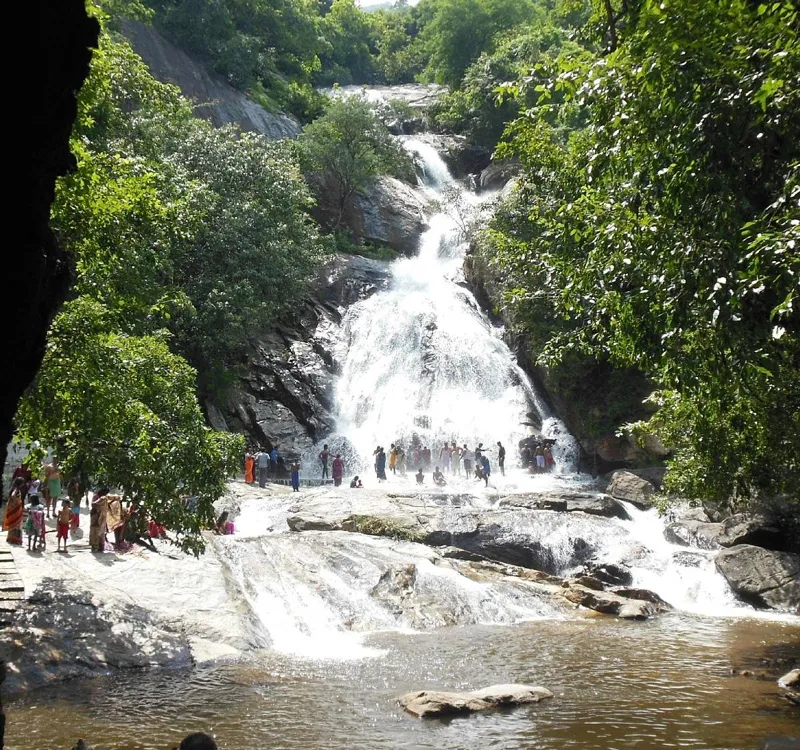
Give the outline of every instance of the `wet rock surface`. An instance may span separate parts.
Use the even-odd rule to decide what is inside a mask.
[[[435,493],[389,493],[367,490],[357,492],[327,490],[307,493],[290,510],[287,522],[293,531],[322,530],[339,530],[408,540],[436,546],[449,546],[502,563],[531,568],[551,573],[586,562],[593,554],[593,546],[580,535],[580,526],[570,523],[571,514],[520,507],[505,507],[502,501],[497,508],[477,508],[465,502],[461,504],[459,497]],[[595,518],[591,524],[610,524],[606,518]]]
[[[720,546],[727,547],[744,544],[754,545],[777,551],[790,551],[790,542],[785,537],[783,530],[763,516],[740,513],[729,517],[723,520],[720,525],[721,529],[717,540]]]
[[[388,247],[403,255],[412,256],[418,251],[419,239],[427,227],[424,211],[427,205],[419,193],[403,182],[394,178],[385,176],[379,178],[371,185],[356,196],[346,214],[346,224],[356,236],[371,244]]]
[[[240,381],[239,392],[226,403],[207,405],[208,412],[215,415],[218,429],[231,429],[246,434],[251,444],[268,448],[277,445],[284,458],[295,459],[332,431],[333,382],[337,371],[341,316],[347,306],[386,288],[390,275],[387,263],[360,257],[339,255],[321,269],[308,298],[300,305],[294,324],[267,332],[254,338],[245,377]]]
[[[187,667],[193,662],[188,640],[181,630],[133,604],[119,602],[112,607],[99,601],[88,592],[76,590],[55,579],[45,579],[18,612],[12,626],[5,631],[0,650],[1,658],[7,662],[8,672],[4,690],[9,694],[24,692],[53,682],[110,674],[113,670]]]
[[[398,699],[399,704],[407,711],[420,718],[435,717],[495,709],[538,702],[554,696],[546,688],[515,684],[507,685],[494,685],[480,690],[465,692],[421,691],[406,694]]]
[[[795,612],[800,604],[800,555],[770,550],[755,546],[741,544],[722,550],[715,559],[716,568],[724,576],[735,593],[745,601],[757,607]]]
[[[629,471],[619,470],[612,474],[608,492],[614,499],[627,501],[641,508],[646,509],[652,506],[652,496],[655,492],[655,487],[650,481]]]
[[[308,492],[288,509],[287,525],[295,532],[347,532],[414,542],[437,547],[443,559],[462,562],[461,571],[492,575],[512,576],[537,584],[544,595],[602,613],[629,619],[646,619],[672,607],[652,591],[624,586],[633,580],[622,566],[596,565],[586,569],[605,576],[607,581],[589,574],[565,580],[554,573],[585,561],[592,553],[592,546],[576,533],[562,533],[572,514],[517,508],[477,508],[468,503],[468,497],[450,496],[433,493],[388,493],[372,490],[338,492],[330,490]],[[393,574],[389,581],[409,580],[409,571],[401,571],[399,578]],[[602,525],[610,523],[606,518],[592,518],[588,523]]]
[[[719,537],[722,530],[722,524],[706,522],[688,519],[668,523],[665,527],[664,534],[667,541],[684,546],[692,546],[709,550],[720,549]]]
[[[551,493],[529,493],[510,496],[501,501],[501,505],[514,507],[565,512],[580,512],[610,518],[614,517],[625,520],[630,519],[630,515],[621,503],[608,495],[562,492]]]

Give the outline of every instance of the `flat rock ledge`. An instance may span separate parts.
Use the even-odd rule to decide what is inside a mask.
[[[408,693],[399,698],[398,702],[406,711],[420,718],[435,717],[489,710],[531,703],[537,703],[544,699],[552,698],[553,694],[545,688],[518,684],[507,684],[505,685],[494,685],[480,690],[464,692],[422,691]]]

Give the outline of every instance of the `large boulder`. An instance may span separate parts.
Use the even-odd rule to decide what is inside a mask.
[[[718,541],[721,546],[726,547],[743,544],[748,544],[781,551],[788,551],[787,541],[782,529],[761,515],[755,514],[739,513],[722,520]]]
[[[694,546],[702,549],[713,550],[720,548],[719,537],[722,530],[722,524],[706,522],[688,519],[668,523],[664,530],[664,536],[670,543],[686,546]]]
[[[615,499],[627,501],[643,509],[652,507],[652,497],[655,492],[655,487],[651,482],[629,471],[619,470],[612,474],[611,481],[608,492]]]
[[[563,491],[542,493],[523,493],[508,496],[501,501],[501,506],[505,506],[562,512],[580,512],[610,518],[614,517],[624,520],[629,520],[630,516],[623,505],[608,495]]]
[[[790,611],[796,611],[800,602],[800,555],[769,550],[756,546],[743,544],[731,547],[720,552],[715,559],[717,570],[724,576],[735,593],[745,601],[755,606]]]
[[[296,138],[302,130],[299,122],[285,113],[272,113],[227,83],[222,78],[207,71],[203,64],[172,44],[151,26],[133,20],[121,19],[122,31],[135,51],[149,67],[152,74],[158,80],[178,86],[183,95],[196,103],[194,110],[197,115],[209,120],[215,125],[236,124],[243,130],[256,132],[270,139]]]
[[[419,691],[406,694],[398,699],[399,704],[407,711],[421,718],[441,716],[481,711],[537,702],[554,696],[546,688],[515,684],[507,685],[496,685],[480,690],[465,692]]]
[[[608,591],[591,588],[576,582],[564,588],[563,597],[569,602],[598,612],[603,614],[614,615],[623,619],[642,620],[651,618],[663,608],[661,604],[641,598],[633,598]]]
[[[477,181],[477,186],[481,192],[494,191],[500,190],[519,172],[520,168],[519,163],[510,161],[492,161],[489,165],[482,170]]]
[[[345,223],[356,236],[369,243],[388,247],[403,255],[412,256],[418,251],[419,238],[427,228],[425,214],[426,204],[418,192],[405,183],[392,177],[380,176],[368,187],[356,195],[345,213]]]
[[[476,507],[467,496],[448,495],[439,491],[411,491],[389,493],[365,489],[357,491],[327,489],[305,492],[291,509],[286,523],[295,531],[319,530],[344,531],[415,541],[430,545],[455,547],[486,559],[555,574],[587,562],[596,551],[587,538],[596,537],[598,529],[609,538],[624,538],[625,533],[617,524],[606,518],[501,505],[492,508]]]

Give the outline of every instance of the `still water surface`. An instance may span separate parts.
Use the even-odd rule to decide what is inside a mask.
[[[796,623],[744,619],[704,618],[672,614],[650,622],[630,623],[602,618],[561,621],[542,620],[509,627],[464,627],[417,634],[384,633],[371,636],[367,644],[381,650],[382,655],[357,661],[303,660],[264,652],[247,661],[199,667],[189,672],[136,673],[68,684],[31,693],[9,704],[9,750],[71,749],[79,736],[88,738],[94,750],[163,750],[174,747],[186,733],[200,729],[213,732],[224,750],[319,748],[325,750],[400,748],[471,750],[494,748],[509,750],[573,748],[757,748],[765,736],[778,734],[800,736],[800,712],[778,697],[775,680],[744,677],[731,671],[800,664],[800,626]],[[420,721],[400,711],[394,700],[403,692],[421,688],[470,689],[507,681],[547,686],[556,697],[536,706],[440,721]]]

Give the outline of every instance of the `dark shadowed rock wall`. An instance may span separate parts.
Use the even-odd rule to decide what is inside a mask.
[[[20,397],[35,375],[43,357],[47,329],[69,287],[71,259],[58,245],[49,224],[49,216],[56,178],[74,168],[74,158],[69,150],[69,137],[76,114],[76,94],[88,74],[92,47],[96,45],[99,28],[96,21],[87,17],[83,0],[30,0],[16,6],[18,18],[6,27],[9,40],[12,31],[26,53],[13,61],[12,90],[6,97],[13,105],[13,116],[8,121],[11,131],[11,169],[7,176],[8,195],[6,237],[2,277],[6,314],[0,337],[0,347],[5,357],[0,384],[0,448],[4,464],[7,446],[13,433],[12,422]]]
[[[300,307],[294,323],[254,337],[248,362],[237,393],[225,404],[206,404],[209,419],[214,427],[244,433],[251,445],[270,449],[277,444],[282,455],[289,459],[299,457],[314,444],[329,435],[334,428],[333,399],[334,380],[341,362],[340,348],[343,338],[342,317],[347,307],[387,287],[390,275],[388,263],[357,256],[338,255],[321,269],[309,295]]]

